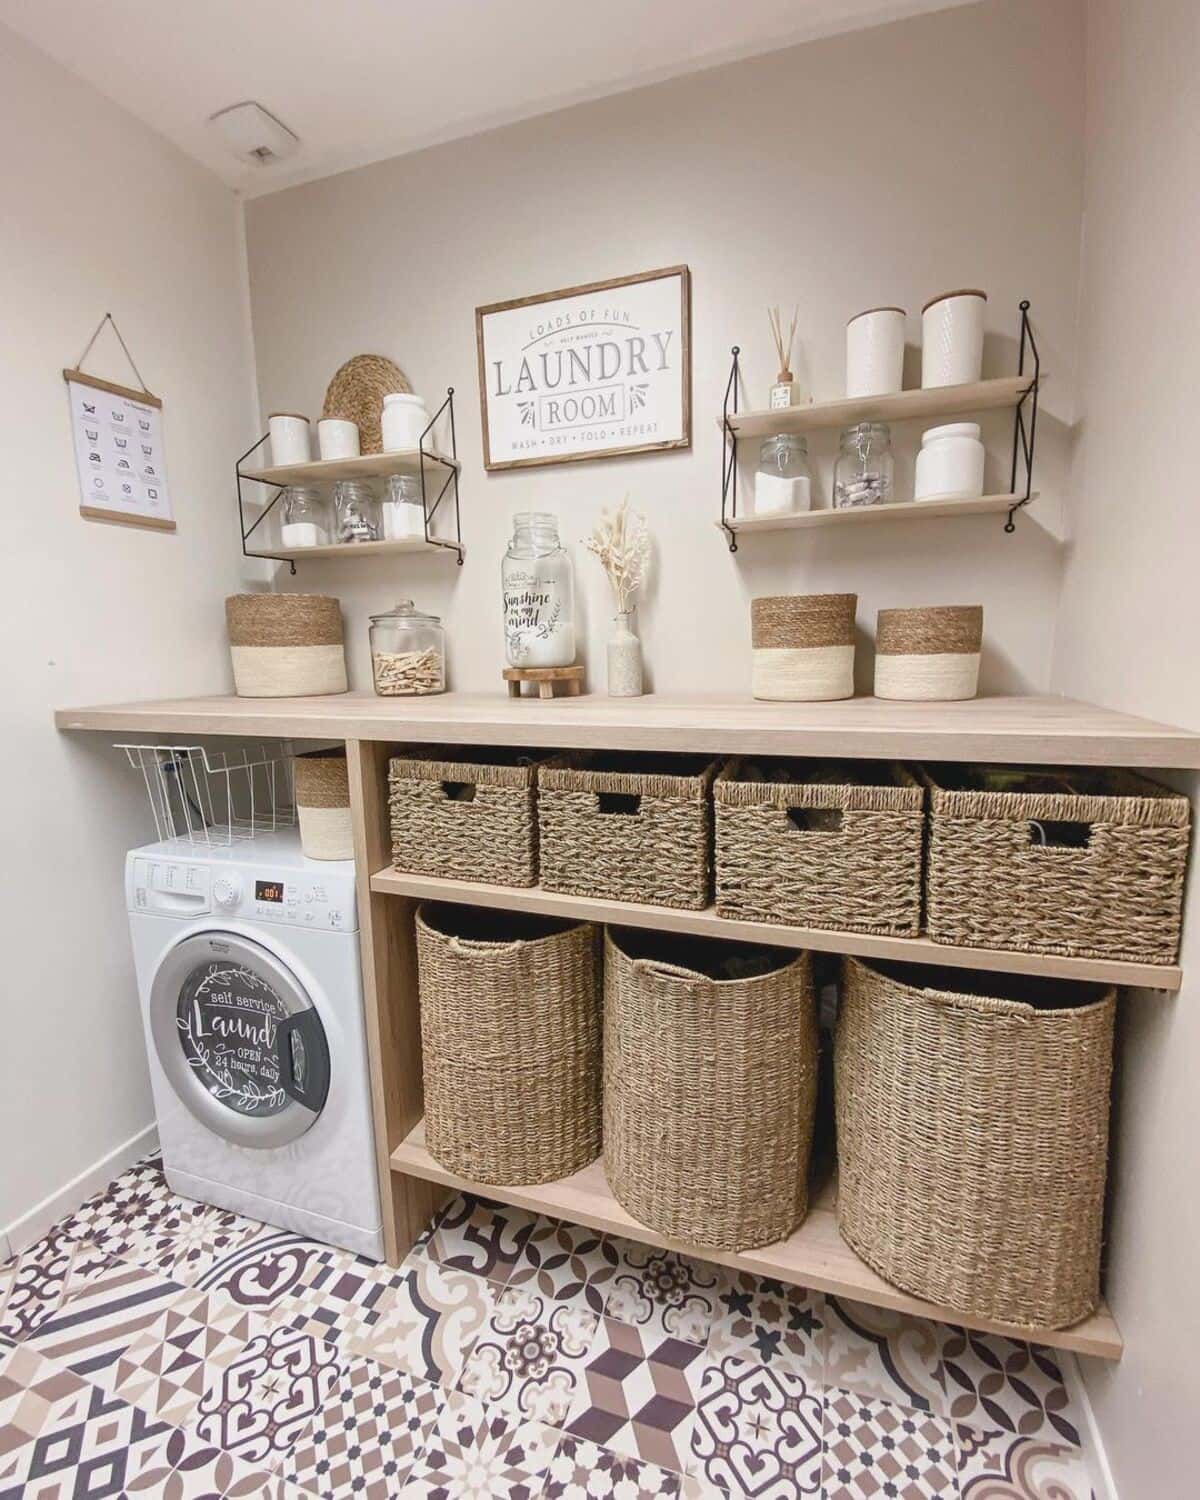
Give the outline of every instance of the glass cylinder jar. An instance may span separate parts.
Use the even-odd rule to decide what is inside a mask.
[[[847,508],[890,503],[893,497],[894,465],[889,427],[882,423],[864,422],[842,431],[834,473],[833,500],[834,508]]]
[[[811,475],[806,438],[796,434],[780,434],[766,439],[761,443],[753,497],[753,515],[760,516],[786,514],[809,510],[811,505]]]
[[[384,696],[417,695],[439,693],[445,691],[445,632],[439,618],[416,610],[411,600],[402,600],[391,611],[371,616],[369,635],[375,693]]]
[[[369,484],[361,480],[343,479],[336,482],[334,493],[335,521],[338,541],[344,543],[376,541],[382,538],[378,502]]]
[[[388,540],[412,540],[425,538],[425,515],[419,478],[412,474],[397,474],[389,477],[386,494],[382,506],[382,526],[384,538]]]
[[[514,516],[514,532],[502,564],[506,660],[510,666],[522,668],[569,666],[575,661],[573,578],[570,558],[560,544],[557,517],[548,513],[522,513]]]
[[[287,549],[330,544],[332,530],[332,514],[328,498],[313,486],[289,486],[284,491],[281,501],[282,516],[281,535],[282,543]]]

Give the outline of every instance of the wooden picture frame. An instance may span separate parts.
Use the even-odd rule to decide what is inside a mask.
[[[691,376],[690,269],[683,264],[476,307],[476,331],[484,468],[494,471],[674,450],[691,447]]]

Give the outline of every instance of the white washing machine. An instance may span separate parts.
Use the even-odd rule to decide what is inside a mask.
[[[378,1259],[383,1251],[363,1012],[353,862],[308,861],[301,853],[297,832],[288,829],[225,847],[203,847],[178,839],[133,850],[126,860],[126,891],[137,976],[165,1173],[174,1191]]]

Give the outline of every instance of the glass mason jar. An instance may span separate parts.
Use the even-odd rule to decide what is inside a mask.
[[[766,439],[761,443],[753,497],[753,514],[757,516],[779,515],[809,510],[811,505],[811,474],[806,438],[796,434],[780,434]]]
[[[332,532],[332,515],[329,499],[316,488],[309,486],[289,486],[284,492],[281,500],[282,514],[281,539],[284,546],[290,548],[330,544]]]
[[[343,543],[374,541],[382,539],[378,502],[369,484],[361,480],[343,479],[336,482],[334,493],[334,503],[337,540]]]
[[[890,429],[886,424],[864,422],[842,431],[834,473],[833,500],[835,509],[891,503],[893,496],[894,462],[891,443]]]
[[[401,600],[391,611],[371,616],[369,635],[375,693],[384,696],[417,695],[439,693],[445,691],[445,633],[440,618],[417,611],[411,600]]]
[[[412,540],[425,538],[425,518],[420,479],[415,474],[397,474],[389,477],[385,496],[382,506],[382,526],[384,538],[388,540]]]
[[[506,659],[510,666],[524,668],[568,666],[575,662],[575,642],[572,565],[560,542],[556,515],[540,512],[515,514],[513,535],[502,564]]]

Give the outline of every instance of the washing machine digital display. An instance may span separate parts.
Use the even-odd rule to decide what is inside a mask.
[[[287,1006],[265,979],[240,963],[208,960],[195,966],[181,985],[176,1006],[176,1024],[183,1053],[194,1075],[218,1102],[242,1115],[261,1117],[275,1115],[287,1107],[290,1098],[283,1085],[278,1039],[279,1026],[288,1016]]]
[[[263,902],[282,903],[284,896],[284,887],[282,882],[275,881],[255,880],[255,896],[257,901]]]

